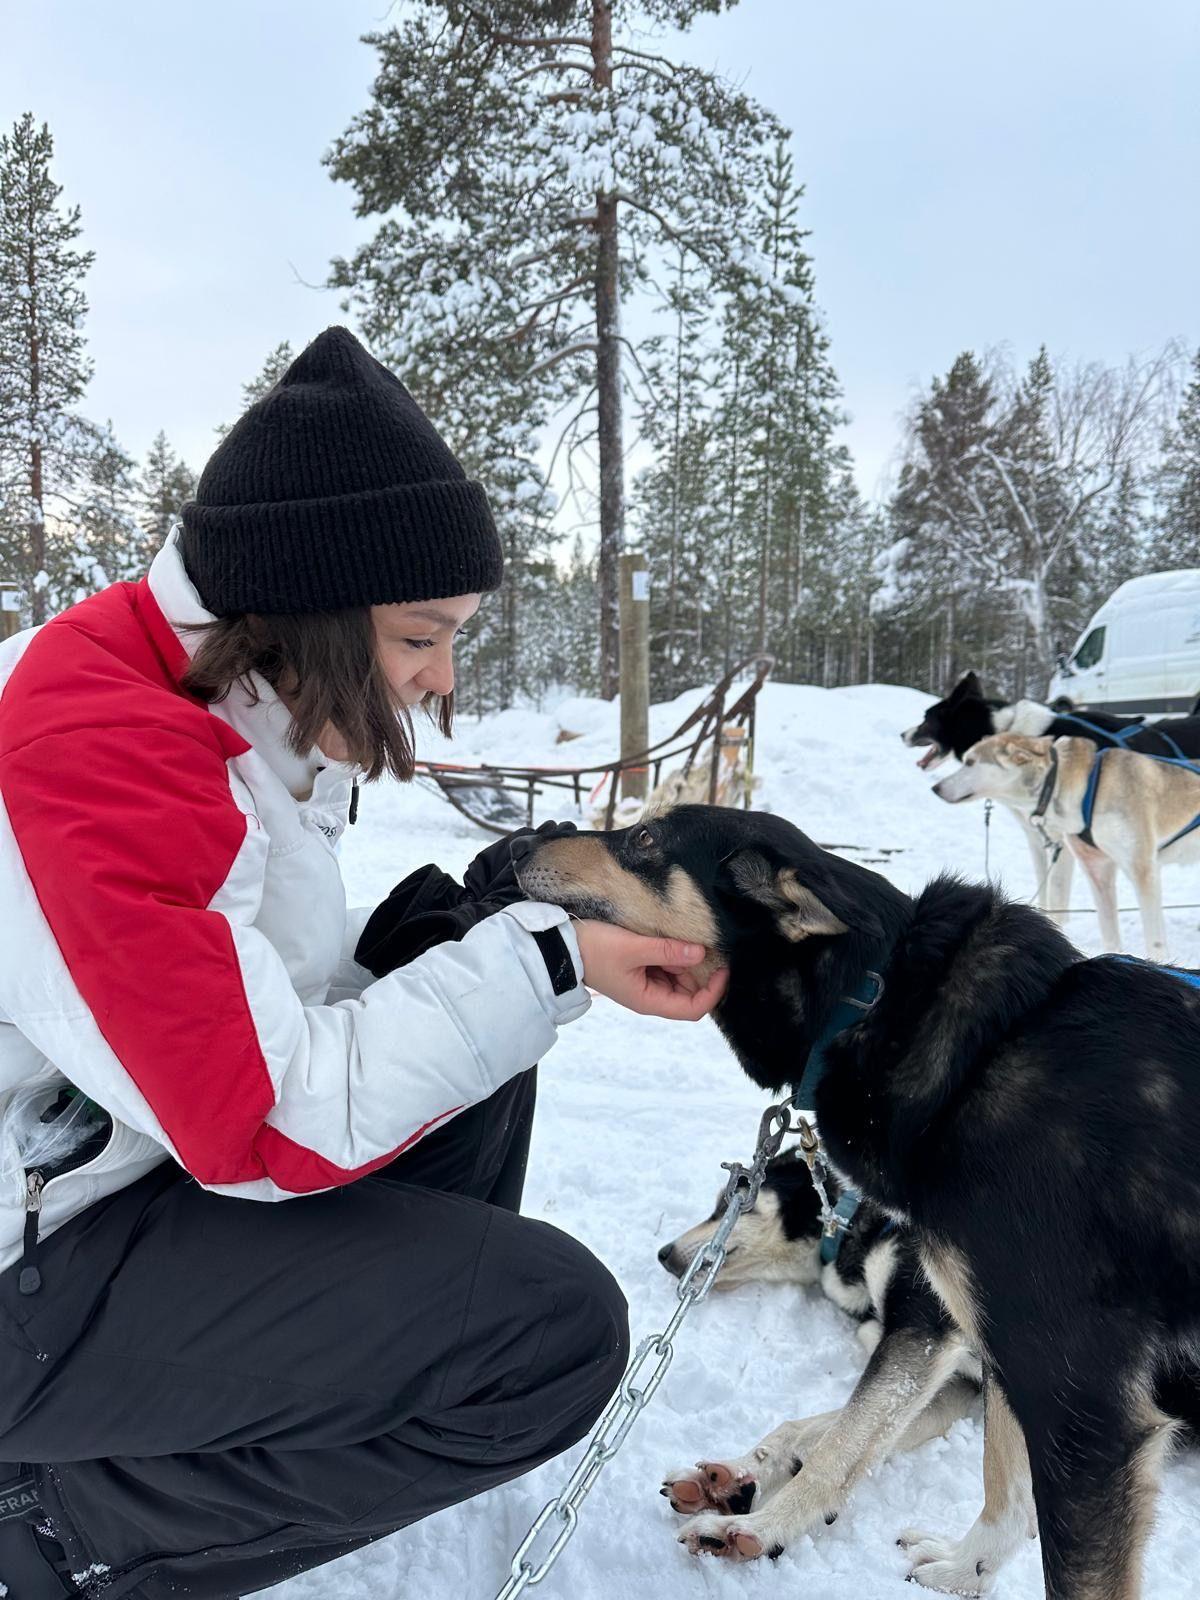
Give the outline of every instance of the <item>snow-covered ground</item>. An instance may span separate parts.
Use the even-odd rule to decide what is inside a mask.
[[[709,1296],[685,1322],[670,1373],[585,1505],[577,1533],[537,1594],[548,1600],[610,1600],[614,1595],[684,1600],[805,1596],[805,1600],[914,1600],[895,1535],[908,1525],[960,1534],[981,1505],[981,1427],[972,1420],[955,1425],[949,1436],[882,1465],[858,1488],[839,1522],[772,1561],[740,1565],[690,1557],[673,1537],[679,1522],[657,1490],[664,1470],[751,1445],[780,1421],[830,1409],[846,1398],[865,1359],[851,1323],[815,1290],[763,1284]],[[600,999],[586,1017],[566,1030],[543,1067],[525,1207],[585,1241],[613,1270],[629,1298],[633,1339],[663,1326],[675,1306],[674,1285],[654,1259],[658,1246],[707,1213],[722,1179],[721,1160],[749,1157],[765,1097],[742,1076],[710,1022],[695,1028],[638,1018]],[[880,871],[908,891],[944,867],[983,876],[983,808],[940,803],[897,733],[918,720],[927,698],[912,690],[881,685],[830,690],[768,684],[760,700],[757,804],[786,815],[813,837]],[[529,1476],[280,1587],[280,1600],[401,1600],[491,1600],[507,1573],[511,1551],[576,1460],[583,1446]],[[352,905],[375,901],[412,868],[429,860],[457,873],[487,839],[434,795],[414,786],[367,789],[358,826],[348,835],[343,861]],[[452,747],[423,727],[417,731],[423,756],[559,764],[610,759],[617,745],[617,707],[573,700],[546,714],[518,709],[462,726]],[[1154,1600],[1180,1600],[1194,1592],[1194,1540],[1200,1500],[1200,1458],[1183,1456],[1169,1467],[1149,1555],[1146,1594]],[[998,810],[992,829],[991,868],[1016,895],[1033,890],[1032,868],[1017,826]],[[996,1584],[999,1600],[1033,1600],[1043,1594],[1036,1545],[1029,1545]],[[1167,915],[1173,960],[1200,966],[1200,912]],[[1189,868],[1174,868],[1165,875],[1166,901],[1200,900]],[[652,736],[668,734],[698,695],[653,711]],[[1095,949],[1095,916],[1079,915],[1068,927],[1082,948]],[[1143,950],[1137,916],[1122,918],[1128,949]],[[583,735],[565,746],[554,743],[561,726]],[[1076,881],[1074,905],[1088,906],[1086,884]],[[549,803],[537,818],[571,813]]]

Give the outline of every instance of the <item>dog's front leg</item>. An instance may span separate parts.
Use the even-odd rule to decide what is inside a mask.
[[[1161,872],[1154,844],[1151,840],[1146,851],[1127,867],[1133,883],[1140,910],[1147,956],[1151,961],[1165,962],[1169,957],[1162,900]]]
[[[1087,845],[1076,837],[1068,841],[1068,848],[1078,857],[1089,880],[1098,917],[1100,941],[1105,951],[1121,950],[1121,938],[1117,905],[1116,880],[1116,863],[1110,856],[1093,846]]]
[[[700,1461],[695,1468],[685,1468],[665,1475],[660,1493],[669,1498],[673,1510],[690,1517],[705,1509],[743,1514],[766,1500],[795,1474],[816,1444],[842,1413],[838,1409],[804,1419],[781,1424],[744,1455],[733,1453]]]
[[[963,1539],[954,1541],[910,1529],[898,1541],[914,1561],[911,1577],[924,1586],[963,1596],[983,1595],[1024,1538],[1036,1533],[1028,1457],[1022,1430],[994,1379],[985,1382],[984,1510]]]
[[[724,1516],[709,1511],[693,1517],[677,1537],[695,1554],[714,1554],[739,1560],[777,1554],[802,1536],[834,1521],[856,1481],[874,1462],[888,1454],[912,1428],[917,1419],[952,1376],[961,1352],[957,1334],[932,1341],[928,1336],[899,1331],[883,1338],[847,1403],[815,1443],[800,1467],[773,1496],[748,1515]]]

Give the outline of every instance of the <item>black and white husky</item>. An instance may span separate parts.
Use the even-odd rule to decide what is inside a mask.
[[[967,1414],[981,1387],[981,1363],[923,1275],[914,1237],[869,1201],[860,1202],[830,1261],[822,1262],[820,1207],[808,1167],[798,1150],[771,1160],[755,1206],[736,1222],[714,1289],[725,1290],[750,1282],[819,1283],[826,1296],[859,1321],[859,1337],[871,1358],[843,1408],[780,1425],[744,1454],[721,1455],[666,1475],[662,1488],[674,1510],[689,1517],[678,1538],[695,1553],[725,1549],[723,1514],[761,1513],[754,1531],[735,1536],[745,1557],[781,1548],[803,1532],[815,1533],[835,1520],[855,1484],[878,1461],[943,1434],[954,1421]],[[717,1229],[724,1209],[720,1198],[712,1215],[661,1249],[658,1259],[678,1277]],[[909,1553],[935,1587],[942,1577],[940,1545],[915,1541]],[[799,1493],[782,1502],[778,1529],[770,1529],[771,1501],[799,1475]],[[841,1187],[831,1178],[831,1199],[837,1200]]]
[[[1120,747],[1151,756],[1200,758],[1200,715],[1145,722],[1142,717],[1117,715],[1099,711],[1063,714],[1030,699],[1008,702],[986,697],[977,674],[969,671],[942,700],[927,709],[920,723],[900,734],[906,746],[926,749],[918,764],[923,771],[932,771],[952,755],[960,759],[982,739],[1003,733],[1035,737],[1086,739],[1098,747]],[[1074,856],[1068,849],[1059,849],[1056,856],[1048,845],[1063,843],[1054,830],[1054,818],[1041,817],[1041,827],[1034,826],[1029,808],[1010,805],[1003,797],[997,797],[1020,825],[1030,851],[1039,906],[1058,918],[1069,905]]]
[[[834,1169],[909,1235],[938,1298],[982,1363],[984,1379],[984,1507],[960,1539],[913,1538],[915,1580],[961,1594],[982,1592],[1028,1532],[1030,1503],[1035,1505],[1048,1600],[1136,1600],[1162,1459],[1200,1414],[1200,992],[1165,970],[1109,956],[1086,961],[1045,917],[987,887],[939,877],[912,898],[869,870],[823,850],[780,816],[686,805],[621,830],[540,841],[517,869],[525,893],[650,935],[687,935],[729,968],[728,986],[713,1015],[746,1073],[772,1093],[798,1083],[815,1048],[825,1066],[812,1105]],[[813,1501],[805,1464],[759,1510],[705,1513],[705,1549],[735,1560],[769,1552],[811,1527]],[[876,999],[847,1024],[844,999],[863,996],[872,973]]]

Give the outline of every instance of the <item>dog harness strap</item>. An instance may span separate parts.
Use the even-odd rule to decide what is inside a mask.
[[[1039,820],[1044,818],[1056,785],[1058,773],[1058,758],[1056,749],[1051,743],[1050,756],[1050,766],[1038,797],[1037,803],[1033,812],[1033,818]]]
[[[1085,844],[1094,845],[1092,826],[1101,767],[1107,748],[1099,748],[1094,758],[1082,802],[1084,825],[1078,836]],[[1144,752],[1131,752],[1162,764],[1179,766],[1200,776],[1200,762],[1189,759],[1178,753],[1175,757],[1154,755]],[[1200,812],[1191,821],[1158,846],[1158,852],[1165,850],[1178,841],[1200,827]],[[1178,746],[1165,734],[1159,735],[1178,752]],[[1033,816],[1041,815],[1036,809]]]
[[[1147,969],[1163,973],[1190,987],[1200,989],[1200,972],[1152,962],[1143,958],[1122,954],[1114,954],[1111,959],[1124,964]]]
[[[1084,826],[1078,836],[1085,844],[1094,845],[1092,826],[1096,797],[1103,759],[1107,752],[1107,748],[1097,749],[1088,778],[1082,803],[1082,811]]]
[[[1157,847],[1160,852],[1164,850],[1200,826],[1200,813],[1195,818]]]
[[[1146,731],[1142,723],[1132,724],[1128,727],[1114,730],[1104,729],[1075,714],[1067,713],[1062,715],[1061,720],[1072,722],[1104,742],[1105,747],[1112,746],[1124,747],[1128,739],[1135,733]]]
[[[1192,765],[1176,741],[1174,740],[1160,728],[1152,729],[1157,735],[1168,747],[1175,759]]]
[[[876,967],[866,970],[853,995],[843,997],[834,1007],[826,1027],[811,1047],[801,1078],[792,1097],[797,1107],[809,1111],[813,1110],[815,1092],[827,1069],[826,1048],[839,1034],[860,1021],[874,1006],[883,992],[883,981]]]
[[[820,1246],[820,1260],[823,1265],[836,1261],[844,1234],[848,1231],[861,1204],[861,1197],[857,1191],[848,1187],[842,1193],[833,1210],[833,1232],[822,1234]]]

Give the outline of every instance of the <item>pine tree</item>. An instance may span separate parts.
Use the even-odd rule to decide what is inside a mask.
[[[601,690],[611,696],[617,685],[617,560],[624,541],[624,305],[646,282],[648,260],[682,246],[714,271],[733,254],[751,264],[743,220],[758,151],[778,130],[771,117],[718,77],[643,48],[646,26],[687,27],[700,12],[722,10],[722,0],[533,0],[408,0],[398,26],[368,38],[381,59],[372,105],[335,144],[327,161],[334,176],[357,187],[359,214],[386,216],[375,236],[351,261],[335,261],[331,282],[347,291],[369,337],[394,362],[439,423],[464,387],[482,402],[471,423],[486,458],[485,438],[510,429],[511,409],[540,428],[552,417],[566,416],[568,430],[594,415],[598,481]],[[478,365],[495,380],[485,390]]]
[[[140,504],[138,522],[141,537],[138,542],[137,563],[142,570],[146,569],[164,543],[185,502],[195,495],[196,479],[189,467],[177,457],[164,432],[160,430],[149,450],[140,478]]]
[[[242,411],[247,409],[270,390],[277,383],[295,358],[289,341],[282,341],[268,354],[260,371],[255,377],[242,385]],[[223,439],[230,430],[232,424],[219,424],[216,429],[219,438]]]
[[[1159,523],[1148,556],[1155,568],[1200,567],[1200,352],[1198,348],[1191,365],[1192,378],[1183,399],[1175,425],[1168,437],[1164,458],[1156,478]]]
[[[94,255],[75,246],[82,231],[79,208],[60,205],[62,190],[49,175],[54,143],[47,125],[38,128],[31,113],[25,113],[0,140],[0,481],[2,485],[0,555],[7,573],[23,585],[32,621],[43,622],[55,588],[51,569],[61,566],[55,547],[72,545],[73,529],[61,525],[62,500],[85,479],[96,448],[96,435],[74,411],[91,377],[82,328],[88,304],[81,285]]]
[[[136,515],[138,490],[133,461],[114,438],[111,425],[96,430],[85,482],[76,493],[71,521],[75,532],[69,546],[55,562],[47,595],[50,610],[57,611],[114,582],[137,579],[143,575],[140,531]]]

